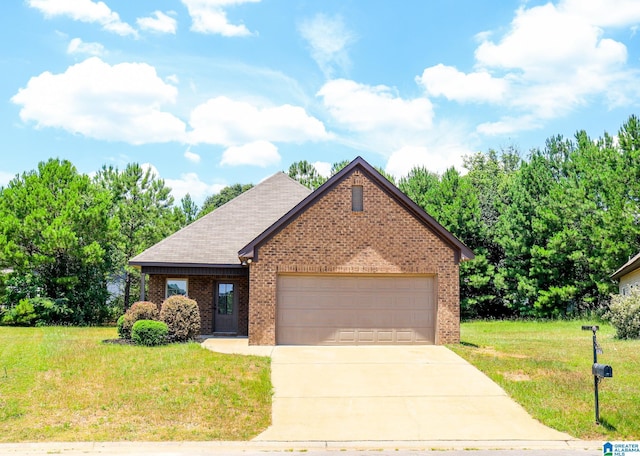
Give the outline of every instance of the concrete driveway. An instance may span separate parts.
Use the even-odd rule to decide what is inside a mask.
[[[272,379],[275,391],[273,401],[273,425],[254,440],[261,441],[520,441],[570,441],[573,437],[546,427],[532,418],[498,386],[474,367],[443,346],[385,346],[333,347],[277,346],[272,349]]]
[[[272,426],[255,438],[254,442],[430,442],[437,446],[437,442],[464,443],[464,447],[483,447],[508,448],[515,446],[530,448],[580,444],[572,437],[544,426],[532,418],[497,385],[473,366],[443,346],[369,346],[347,347],[274,346],[249,346],[246,338],[208,338],[201,345],[216,352],[251,355],[272,356],[272,380],[274,387]]]

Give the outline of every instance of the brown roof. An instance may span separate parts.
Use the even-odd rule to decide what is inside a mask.
[[[232,265],[239,265],[238,250],[260,234],[311,193],[311,190],[292,179],[281,171],[220,207],[146,250],[129,261],[130,266],[201,266],[206,267]]]
[[[632,258],[615,272],[609,277],[615,280],[619,280],[623,276],[639,268],[640,268],[640,253]]]
[[[257,237],[249,242],[238,254],[242,259],[256,259],[256,249],[286,226],[333,188],[347,175],[357,168],[366,175],[382,189],[435,234],[438,236],[456,252],[457,258],[465,260],[476,258],[471,250],[440,224],[361,157],[357,158],[303,200]]]

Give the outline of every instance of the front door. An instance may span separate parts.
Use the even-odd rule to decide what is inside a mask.
[[[215,304],[214,331],[218,333],[237,333],[238,322],[237,313],[237,296],[235,283],[229,282],[218,282],[216,285],[215,298]]]

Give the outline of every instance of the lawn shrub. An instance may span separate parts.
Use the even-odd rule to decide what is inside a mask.
[[[117,320],[116,324],[118,335],[121,338],[126,338],[123,330],[123,326],[125,317],[125,315],[121,315]]]
[[[613,295],[609,309],[605,316],[616,330],[616,337],[623,339],[635,339],[640,338],[640,292],[634,292],[627,296],[617,295]]]
[[[2,323],[7,325],[22,326],[30,326],[35,324],[37,317],[34,307],[30,300],[25,298],[20,300],[19,303],[5,312],[2,319]]]
[[[33,305],[37,316],[36,323],[37,326],[56,324],[64,323],[70,320],[73,310],[69,308],[67,299],[63,298],[59,299],[53,299],[36,297],[29,300]]]
[[[38,297],[32,298],[24,298],[19,301],[17,305],[5,309],[4,315],[1,320],[3,324],[19,326],[42,326],[63,323],[67,321],[69,317],[73,312],[66,304],[66,299],[53,300],[48,298]]]
[[[125,314],[118,332],[121,338],[130,339],[133,326],[138,320],[158,320],[158,308],[154,303],[147,301],[138,301],[129,308]]]
[[[133,326],[131,332],[131,338],[137,345],[152,346],[161,345],[167,343],[168,327],[164,322],[151,320],[138,320]]]
[[[160,319],[167,324],[169,331],[168,339],[172,342],[181,342],[194,339],[200,332],[201,320],[198,306],[196,301],[181,295],[175,295],[166,299],[161,306]]]

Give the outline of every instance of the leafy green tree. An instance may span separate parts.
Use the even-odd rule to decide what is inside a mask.
[[[400,180],[400,189],[405,193],[447,229],[476,252],[477,259],[461,264],[461,306],[464,317],[480,316],[480,308],[495,300],[496,296],[491,287],[491,276],[495,270],[489,263],[482,249],[483,236],[485,232],[481,223],[481,212],[478,195],[470,180],[453,168],[448,169],[441,177],[425,168],[414,168],[407,177]]]
[[[288,175],[302,184],[314,190],[323,184],[327,179],[318,174],[317,170],[312,164],[305,160],[292,163],[288,171]]]
[[[211,195],[206,198],[198,214],[198,218],[203,216],[225,204],[253,187],[253,184],[241,184],[237,183],[223,188],[218,194]]]
[[[13,269],[12,277],[31,277],[30,284],[40,291],[45,297],[66,302],[72,313],[67,317],[69,321],[77,324],[98,323],[109,317],[106,282],[111,266],[111,246],[109,239],[115,229],[109,216],[110,195],[94,184],[88,176],[79,174],[74,166],[66,160],[51,159],[38,164],[37,170],[26,172],[14,178],[0,193],[0,267]]]
[[[542,317],[574,315],[602,308],[607,304],[612,287],[608,275],[623,262],[624,254],[632,251],[635,227],[633,208],[637,211],[638,206],[625,190],[633,186],[631,174],[624,166],[625,152],[618,150],[610,136],[594,141],[582,131],[577,133],[574,141],[553,137],[548,140],[544,149],[532,151],[529,161],[523,165],[515,177],[509,191],[512,204],[506,207],[500,218],[499,242],[505,250],[505,259],[498,278],[504,287],[506,303],[520,315]]]
[[[181,204],[179,210],[179,214],[181,219],[179,224],[183,227],[188,225],[197,219],[198,211],[198,207],[191,197],[188,192],[181,200]]]
[[[511,204],[505,207],[500,216],[498,232],[500,244],[504,250],[505,257],[498,280],[505,293],[506,305],[519,315],[536,316],[534,304],[540,285],[540,280],[545,280],[545,274],[541,271],[532,269],[532,256],[535,248],[543,243],[551,227],[541,222],[539,215],[547,206],[553,186],[557,183],[562,162],[557,160],[558,154],[534,150],[515,176],[508,190],[508,198]]]
[[[468,172],[464,177],[475,190],[479,202],[480,218],[475,239],[471,245],[476,256],[474,260],[461,263],[461,301],[463,316],[472,318],[485,317],[504,317],[512,315],[513,311],[505,304],[502,287],[500,285],[500,271],[505,261],[505,253],[498,241],[498,222],[502,213],[511,203],[507,193],[514,175],[518,170],[522,161],[519,152],[512,147],[498,153],[494,149],[484,153],[480,152],[464,157],[464,165]]]
[[[109,192],[111,198],[110,217],[117,226],[112,242],[115,247],[114,258],[115,272],[124,282],[124,311],[129,307],[132,285],[137,287],[139,272],[127,264],[130,259],[161,240],[181,227],[180,220],[176,219],[172,207],[174,200],[163,180],[159,178],[149,169],[143,169],[138,163],[131,163],[122,172],[111,166],[104,166],[95,177],[96,183]]]

